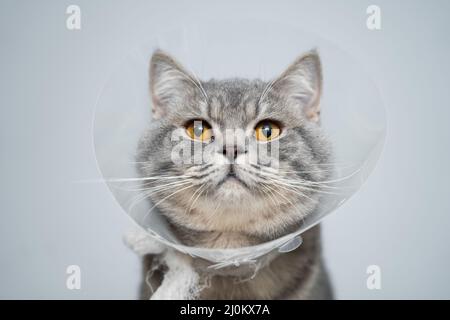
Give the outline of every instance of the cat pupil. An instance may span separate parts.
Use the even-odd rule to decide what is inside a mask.
[[[203,126],[200,124],[196,125],[194,127],[194,135],[198,137],[202,135],[203,131]]]
[[[268,138],[270,137],[272,132],[271,133],[272,129],[271,126],[269,124],[265,124],[262,128],[262,132],[265,137]]]

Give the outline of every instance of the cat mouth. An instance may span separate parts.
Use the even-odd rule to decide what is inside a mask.
[[[226,182],[238,184],[248,189],[249,188],[246,183],[237,176],[233,166],[231,166],[229,171],[217,185],[217,188],[221,187]]]

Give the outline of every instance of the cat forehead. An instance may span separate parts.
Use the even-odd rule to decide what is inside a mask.
[[[260,80],[231,79],[225,80],[211,80],[202,84],[208,97],[208,117],[212,120],[222,125],[228,126],[233,124],[240,125],[247,123],[256,117],[258,110],[258,102],[264,89],[267,84]]]

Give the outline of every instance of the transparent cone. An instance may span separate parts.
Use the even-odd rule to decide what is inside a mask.
[[[386,117],[382,99],[374,83],[352,57],[331,43],[321,38],[286,25],[264,21],[231,21],[221,28],[224,24],[195,22],[161,32],[143,40],[144,45],[131,51],[115,69],[100,94],[95,111],[94,136],[95,148],[98,165],[104,178],[117,201],[136,223],[161,242],[180,251],[209,260],[217,267],[254,261],[258,258],[274,250],[285,252],[295,249],[301,244],[301,233],[315,225],[349,199],[362,185],[374,168],[383,148],[386,130]],[[155,205],[146,200],[138,201],[141,196],[136,182],[139,177],[136,171],[135,156],[138,141],[152,120],[149,88],[148,71],[150,56],[158,48],[168,52],[180,61],[200,79],[239,77],[258,78],[268,81],[277,75],[297,56],[315,47],[319,52],[323,67],[324,86],[321,103],[321,126],[333,145],[333,165],[328,168],[333,171],[328,193],[322,195],[319,208],[311,215],[306,218],[298,230],[275,240],[255,246],[235,249],[212,249],[184,246],[168,228],[166,220]]]

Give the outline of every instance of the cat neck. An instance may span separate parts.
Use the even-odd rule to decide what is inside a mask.
[[[227,249],[238,248],[256,245],[267,241],[272,240],[265,237],[245,233],[236,231],[206,231],[198,230],[175,224],[170,224],[170,228],[181,242],[185,245],[189,246],[216,249]]]
[[[184,245],[206,248],[219,249],[226,249],[246,247],[260,244],[268,240],[266,239],[236,232],[227,232],[199,231],[179,226],[173,227],[177,236]],[[236,264],[221,268],[215,268],[214,263],[201,258],[193,258],[192,263],[195,269],[201,273],[208,275],[215,275],[244,278],[253,277],[255,273],[263,269],[274,261],[289,255],[281,254],[275,249],[260,257],[254,261]],[[320,226],[317,225],[302,234],[303,242],[299,249],[293,251],[301,252],[303,256],[314,255],[320,251]]]
[[[318,225],[303,234],[304,242],[299,248],[287,253],[280,253],[275,250],[261,257],[255,263],[248,263],[216,269],[206,267],[212,263],[198,258],[192,258],[192,264],[201,277],[210,279],[204,282],[212,284],[201,292],[200,299],[247,299],[251,298],[268,299],[290,298],[294,295],[303,298],[309,298],[312,291],[310,289],[317,280],[323,276],[323,268],[320,249],[320,231]]]

